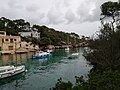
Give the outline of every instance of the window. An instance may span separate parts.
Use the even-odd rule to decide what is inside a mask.
[[[5,71],[5,70],[1,70],[0,73],[6,72]]]
[[[8,39],[5,40],[8,41]]]
[[[10,43],[13,43],[13,39],[10,39]]]
[[[13,50],[13,46],[9,46],[9,48],[8,46],[9,50]]]
[[[2,39],[2,43],[4,43],[4,39]]]
[[[8,69],[8,71],[15,70],[13,69]]]

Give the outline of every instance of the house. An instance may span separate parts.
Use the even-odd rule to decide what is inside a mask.
[[[53,45],[48,45],[47,48],[50,49],[55,49],[55,46]]]
[[[40,33],[39,32],[35,30],[34,32],[33,30],[31,31],[19,32],[19,34],[23,37],[30,37],[28,36],[33,37],[38,39],[39,37],[40,39]]]
[[[30,42],[22,41],[21,44],[21,48],[26,49],[30,51],[37,50],[39,50],[39,46],[37,45],[32,44],[32,42]]]
[[[21,40],[20,36],[6,36],[6,32],[2,31],[0,31],[0,51],[10,51],[8,52],[14,51],[20,48],[21,44]]]
[[[29,49],[32,43],[30,42],[22,41],[21,44],[21,48],[25,49]]]
[[[37,45],[33,45],[32,42],[21,41],[21,37],[19,36],[13,36],[9,35],[11,36],[7,36],[5,31],[0,31],[0,53],[4,54],[15,53],[15,52],[18,53],[23,53],[31,51],[38,50],[39,48],[39,46]]]

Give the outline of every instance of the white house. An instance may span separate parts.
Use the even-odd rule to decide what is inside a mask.
[[[22,37],[26,37],[31,36],[37,38],[37,39],[40,38],[40,33],[39,33],[36,31],[29,31],[25,32],[19,32],[19,33]]]

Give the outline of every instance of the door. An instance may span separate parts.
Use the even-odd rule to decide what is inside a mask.
[[[9,50],[13,50],[13,46],[9,46]]]
[[[2,51],[2,48],[0,46],[0,51]]]

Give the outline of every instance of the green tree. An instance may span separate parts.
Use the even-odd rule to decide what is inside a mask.
[[[120,65],[119,60],[120,62],[120,46],[119,48],[120,44],[120,29],[118,28],[120,24],[120,21],[118,17],[119,17],[120,13],[119,10],[120,12],[120,7],[119,7],[120,5],[116,2],[107,2],[101,5],[102,16],[105,17],[101,19],[101,24],[102,24],[99,34],[98,32],[98,37],[94,40],[93,41],[91,44],[92,48],[91,46],[92,52],[88,54],[87,59],[88,59],[93,63],[97,64],[97,66],[100,66],[102,68],[106,68],[117,69]],[[107,18],[109,19],[106,19]]]

